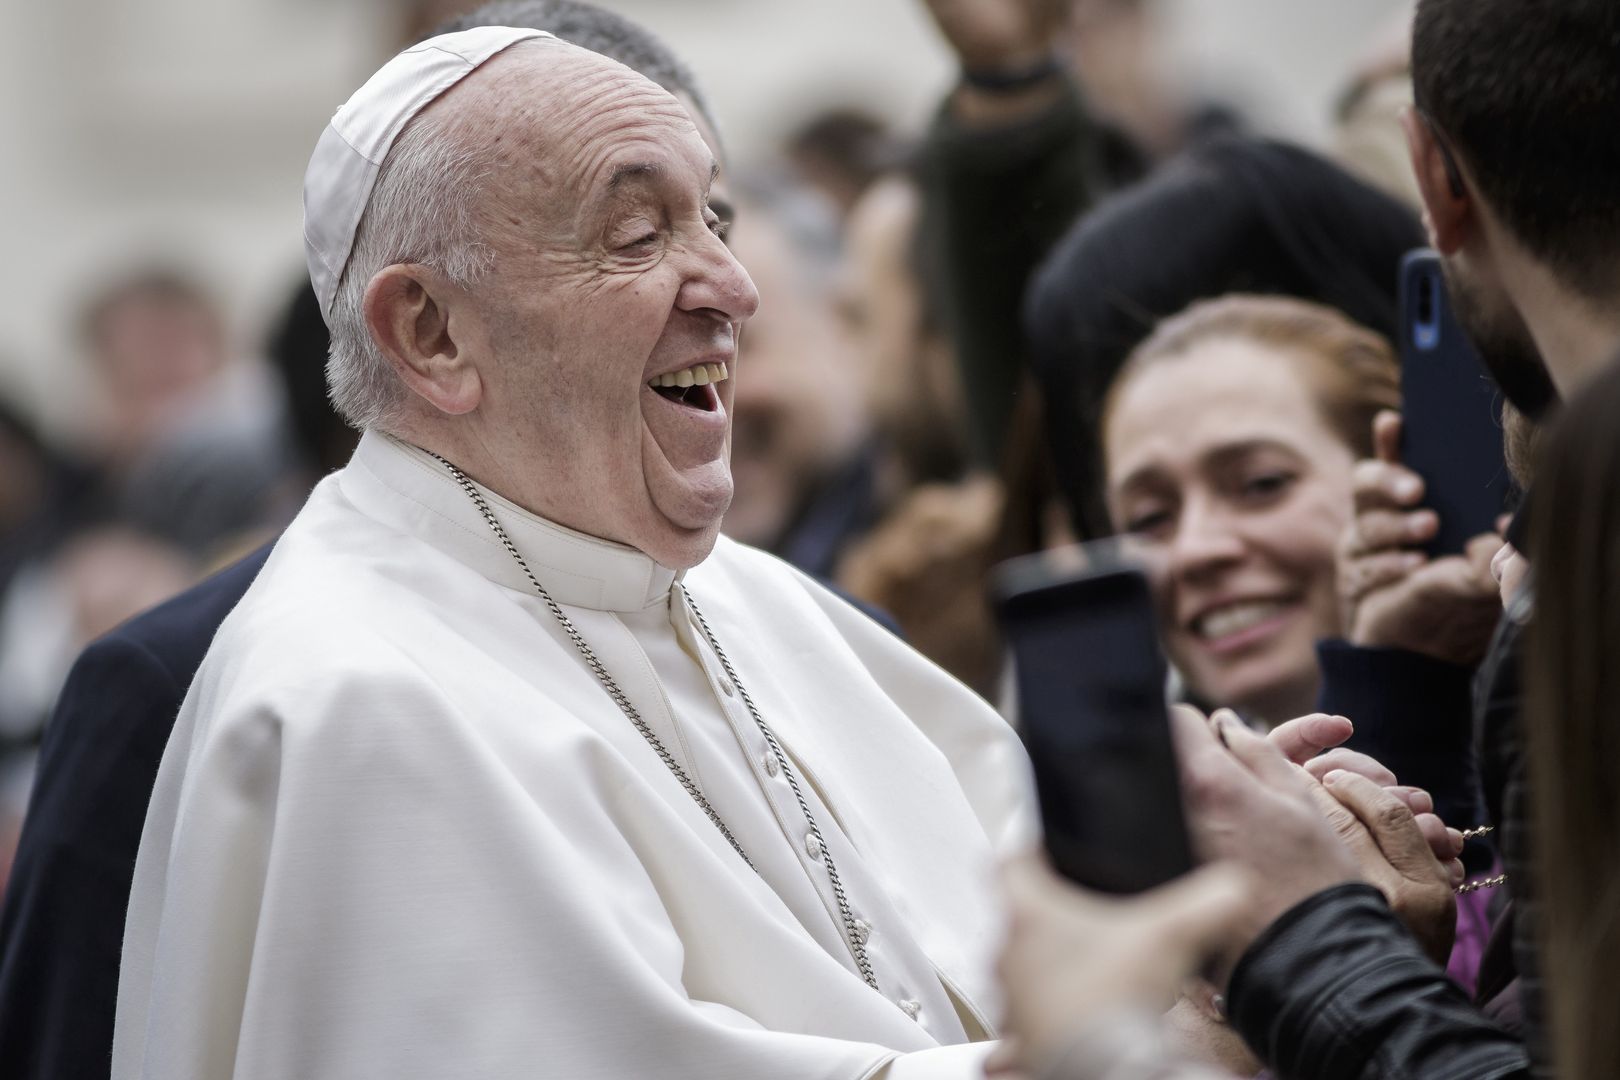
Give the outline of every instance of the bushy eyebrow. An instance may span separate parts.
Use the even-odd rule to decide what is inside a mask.
[[[611,172],[608,184],[609,192],[616,191],[626,182],[633,179],[655,179],[664,171],[661,164],[654,162],[638,162],[616,166]]]
[[[626,182],[633,179],[657,179],[664,171],[664,166],[657,162],[633,162],[617,166],[611,171],[607,187],[609,191],[615,191]],[[719,177],[720,166],[717,160],[712,160],[709,178],[710,186]]]
[[[1253,454],[1264,451],[1276,451],[1294,458],[1298,458],[1298,451],[1281,442],[1266,437],[1255,437],[1219,446],[1204,455],[1200,462],[1201,467],[1207,469],[1224,469],[1239,463]],[[1151,487],[1165,482],[1165,473],[1157,464],[1149,464],[1136,468],[1116,485],[1116,489],[1123,493],[1144,487]]]

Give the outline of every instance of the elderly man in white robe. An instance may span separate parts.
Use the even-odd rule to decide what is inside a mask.
[[[533,31],[485,28],[435,38],[391,61],[332,119],[305,178],[310,272],[331,326],[333,398],[364,434],[351,464],[321,483],[217,638],[187,698],[162,766],[139,853],[125,939],[113,1060],[114,1078],[450,1077],[889,1078],[978,1076],[995,1010],[988,964],[998,936],[988,873],[997,846],[1027,831],[1026,765],[1014,735],[982,701],[828,592],[775,559],[718,536],[731,493],[728,447],[738,336],[758,300],[706,203],[716,160],[676,98],[623,66]]]

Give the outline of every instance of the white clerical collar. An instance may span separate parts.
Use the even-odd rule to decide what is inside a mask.
[[[531,594],[533,589],[514,558],[501,546],[473,503],[440,462],[421,449],[373,431],[365,431],[350,462],[337,478],[342,491],[361,511],[418,538],[504,586]],[[543,519],[479,484],[480,491],[538,579],[560,604],[601,610],[631,612],[665,600],[677,574],[635,549],[578,532]]]

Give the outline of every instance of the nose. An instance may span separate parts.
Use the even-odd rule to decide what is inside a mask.
[[[1233,518],[1212,500],[1192,499],[1184,503],[1176,523],[1176,530],[1168,547],[1166,569],[1173,578],[1185,580],[1199,580],[1241,561],[1246,551],[1246,543]]]
[[[759,295],[750,277],[732,252],[719,237],[705,231],[708,239],[693,251],[693,264],[677,296],[677,304],[681,309],[696,312],[711,311],[718,318],[738,326],[752,317],[758,307]]]

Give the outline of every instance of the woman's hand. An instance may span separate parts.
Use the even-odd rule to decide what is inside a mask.
[[[1352,477],[1355,517],[1341,540],[1337,556],[1337,574],[1347,640],[1358,646],[1400,648],[1466,667],[1478,662],[1486,649],[1502,608],[1492,564],[1504,541],[1493,532],[1471,539],[1464,554],[1429,558],[1418,547],[1434,537],[1440,524],[1433,510],[1419,508],[1425,490],[1422,479],[1398,460],[1402,417],[1387,410],[1374,419],[1375,458],[1357,463]]]

